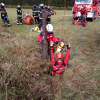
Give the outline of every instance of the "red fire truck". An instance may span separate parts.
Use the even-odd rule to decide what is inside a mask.
[[[85,5],[87,8],[87,16],[85,16],[93,21],[95,18],[98,18],[99,12],[98,8],[99,2],[99,0],[75,0],[75,4],[77,4],[77,6],[80,10],[82,6],[82,4],[86,4]],[[77,18],[77,13],[76,16]],[[72,10],[73,10],[73,9],[72,8]]]

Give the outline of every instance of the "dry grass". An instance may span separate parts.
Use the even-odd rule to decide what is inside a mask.
[[[64,39],[65,43],[67,43],[69,38],[69,40],[71,44],[71,50],[70,57],[71,57],[76,56],[75,57],[68,62],[74,67],[72,68],[67,68],[63,75],[59,77],[57,76],[53,77],[53,76],[48,75],[49,71],[51,68],[50,60],[48,59],[46,62],[41,60],[41,55],[38,44],[37,39],[39,33],[37,32],[31,32],[30,34],[29,30],[38,25],[27,25],[17,26],[16,23],[11,23],[11,27],[3,27],[1,23],[0,28],[0,100],[5,100],[3,99],[10,100],[99,100],[100,98],[100,32],[100,25],[96,23],[100,20],[96,20],[93,22],[88,21],[87,26],[85,27],[78,26],[72,25],[72,17],[65,17],[64,20],[63,32],[62,36]],[[64,11],[57,11],[57,17],[52,16],[52,23],[54,27],[54,31],[55,35],[56,38],[61,37],[62,27],[63,21],[58,21],[64,17],[58,15],[63,15]],[[10,21],[12,22],[17,19],[16,18],[15,9],[7,9],[9,16]],[[79,47],[80,40],[81,36],[82,38],[81,43],[81,46],[77,56],[75,55]],[[71,14],[71,11],[66,11],[66,14]],[[82,37],[82,32],[83,33],[83,37]],[[65,55],[65,52],[62,53]],[[12,17],[11,15],[13,15],[13,19]]]

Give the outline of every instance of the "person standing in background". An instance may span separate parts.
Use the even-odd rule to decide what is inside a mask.
[[[5,7],[4,9],[5,4],[3,3],[0,4],[1,5],[1,9],[0,10],[1,14],[1,18],[4,22],[4,26],[6,26],[6,21],[9,27],[10,25],[7,13]]]
[[[21,5],[18,5],[17,10],[17,25],[22,25],[22,10],[20,6]]]
[[[36,25],[38,23],[39,25],[39,19],[38,12],[38,8],[36,8],[36,4],[34,4],[34,6],[32,10],[33,15],[35,22]]]

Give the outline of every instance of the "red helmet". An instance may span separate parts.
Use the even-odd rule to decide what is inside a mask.
[[[74,7],[77,7],[77,4],[75,4]]]
[[[85,5],[83,2],[82,7]]]
[[[56,58],[58,59],[59,58],[63,60],[63,54],[61,53],[57,53]]]

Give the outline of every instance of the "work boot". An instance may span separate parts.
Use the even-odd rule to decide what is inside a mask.
[[[19,24],[22,25],[22,23]]]
[[[10,24],[8,24],[8,27],[10,27]]]
[[[19,23],[16,24],[19,25]]]
[[[6,24],[4,23],[5,28],[6,26]]]

